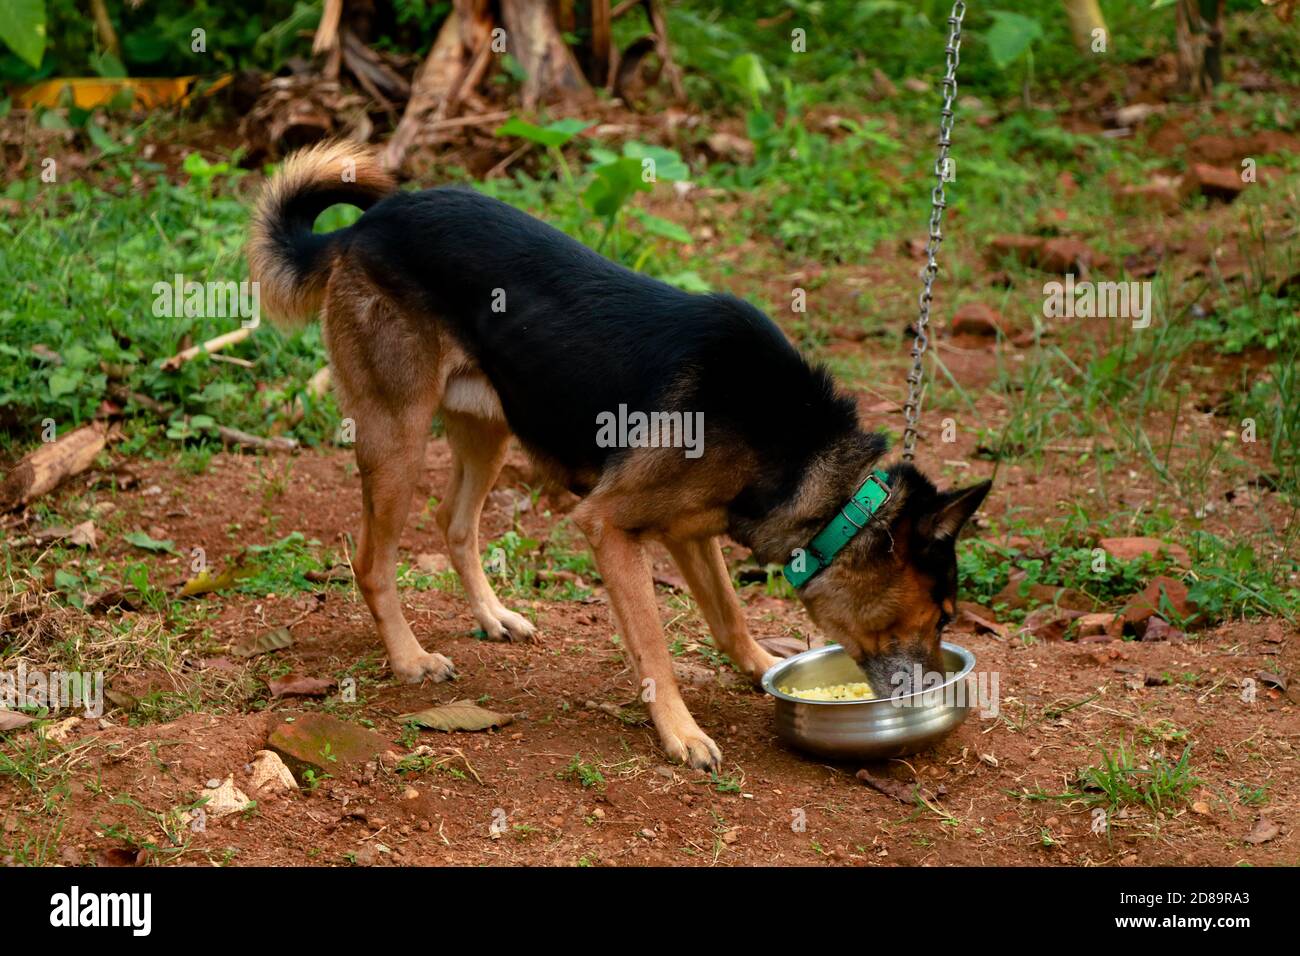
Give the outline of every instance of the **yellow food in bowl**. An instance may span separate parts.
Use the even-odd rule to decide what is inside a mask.
[[[796,688],[784,687],[780,688],[782,693],[805,700],[824,701],[855,700],[871,700],[876,696],[870,684],[866,682],[857,682],[822,687],[806,688]]]

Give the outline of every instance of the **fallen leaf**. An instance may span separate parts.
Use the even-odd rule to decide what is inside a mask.
[[[137,707],[139,702],[133,695],[108,687],[104,692],[109,701],[117,707],[128,712],[134,711]]]
[[[0,732],[24,728],[35,721],[37,719],[24,714],[7,710],[0,710]]]
[[[293,639],[288,629],[284,627],[280,627],[255,635],[251,635],[236,642],[231,646],[231,652],[238,657],[249,657],[286,648],[293,644]]]
[[[809,645],[804,639],[787,636],[759,637],[756,642],[771,654],[778,657],[789,657],[807,650]]]
[[[1261,816],[1256,822],[1250,833],[1244,838],[1245,842],[1254,845],[1259,845],[1269,841],[1279,835],[1280,827],[1275,823]]]
[[[73,527],[66,540],[69,544],[93,550],[97,547],[97,532],[93,521],[88,520]]]
[[[272,697],[291,696],[324,697],[334,687],[336,682],[330,679],[323,679],[299,675],[292,673],[281,679],[269,681],[268,684]]]
[[[504,726],[512,722],[513,718],[481,707],[470,701],[456,701],[448,704],[436,706],[422,711],[400,715],[397,719],[399,723],[413,723],[424,728],[449,732],[458,731],[477,731]]]
[[[1270,672],[1261,670],[1256,672],[1255,677],[1262,683],[1283,692],[1287,690],[1287,681],[1283,675],[1277,674]]]
[[[228,567],[219,574],[214,576],[206,569],[186,581],[179,592],[181,597],[192,597],[228,589],[234,586],[241,577],[246,577],[250,574],[246,570],[234,567]]]
[[[128,543],[140,549],[156,553],[162,552],[179,555],[173,541],[155,539],[143,531],[135,531],[124,535],[123,539]]]
[[[93,614],[101,614],[113,609],[120,609],[128,611],[137,611],[141,602],[141,597],[138,591],[128,588],[113,588],[89,599],[85,606],[85,612]]]

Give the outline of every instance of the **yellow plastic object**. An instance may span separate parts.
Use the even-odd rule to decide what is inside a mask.
[[[169,78],[144,78],[140,77],[110,78],[95,77],[83,78],[58,78],[19,88],[15,91],[15,100],[20,107],[29,109],[38,106],[54,108],[64,105],[63,90],[71,90],[73,105],[83,109],[89,109],[110,103],[123,89],[130,89],[134,95],[136,105],[148,109],[174,104],[188,105],[199,76]],[[232,75],[226,74],[218,77],[204,89],[203,95],[210,95],[232,82]]]

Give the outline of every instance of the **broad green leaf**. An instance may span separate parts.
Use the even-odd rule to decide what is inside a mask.
[[[642,160],[628,157],[599,166],[592,170],[595,177],[583,193],[583,203],[597,215],[606,218],[613,217],[636,191],[649,192],[653,184],[642,177]]]
[[[46,44],[46,19],[45,0],[1,0],[0,5],[0,40],[10,47],[19,57],[35,69],[40,66]]]
[[[155,540],[142,530],[128,533],[122,537],[126,542],[141,549],[156,553],[162,553],[179,554],[172,540]]]
[[[747,53],[736,57],[729,65],[729,72],[740,88],[755,103],[772,89],[758,55]]]
[[[1034,41],[1042,38],[1043,32],[1038,21],[1020,14],[1006,11],[990,11],[995,23],[984,36],[995,64],[1003,70],[1026,52]]]
[[[634,158],[642,161],[643,172],[647,168],[643,160],[652,160],[653,179],[671,182],[689,179],[690,172],[689,168],[676,151],[658,146],[648,145],[637,142],[627,142],[623,148],[623,157]]]
[[[682,243],[691,243],[691,235],[685,228],[676,223],[640,210],[635,210],[632,212],[648,233]]]
[[[567,143],[578,134],[592,125],[590,121],[574,118],[562,119],[541,127],[512,116],[494,132],[498,136],[516,136],[547,147],[560,147]]]
[[[76,392],[83,377],[81,371],[73,368],[63,367],[58,367],[51,372],[48,382],[51,398],[56,399]]]

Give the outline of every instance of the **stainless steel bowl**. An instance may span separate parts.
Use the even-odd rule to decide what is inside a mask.
[[[863,673],[838,644],[810,650],[778,662],[764,674],[761,686],[775,698],[776,733],[786,742],[798,748],[827,757],[878,760],[914,753],[931,745],[955,729],[967,716],[973,696],[957,684],[964,682],[975,666],[975,657],[963,647],[942,643],[943,666],[947,679],[936,687],[894,700],[887,697],[864,701],[815,701],[798,698],[782,692],[779,687],[798,689],[864,681]],[[877,693],[887,693],[886,689],[875,688]]]

